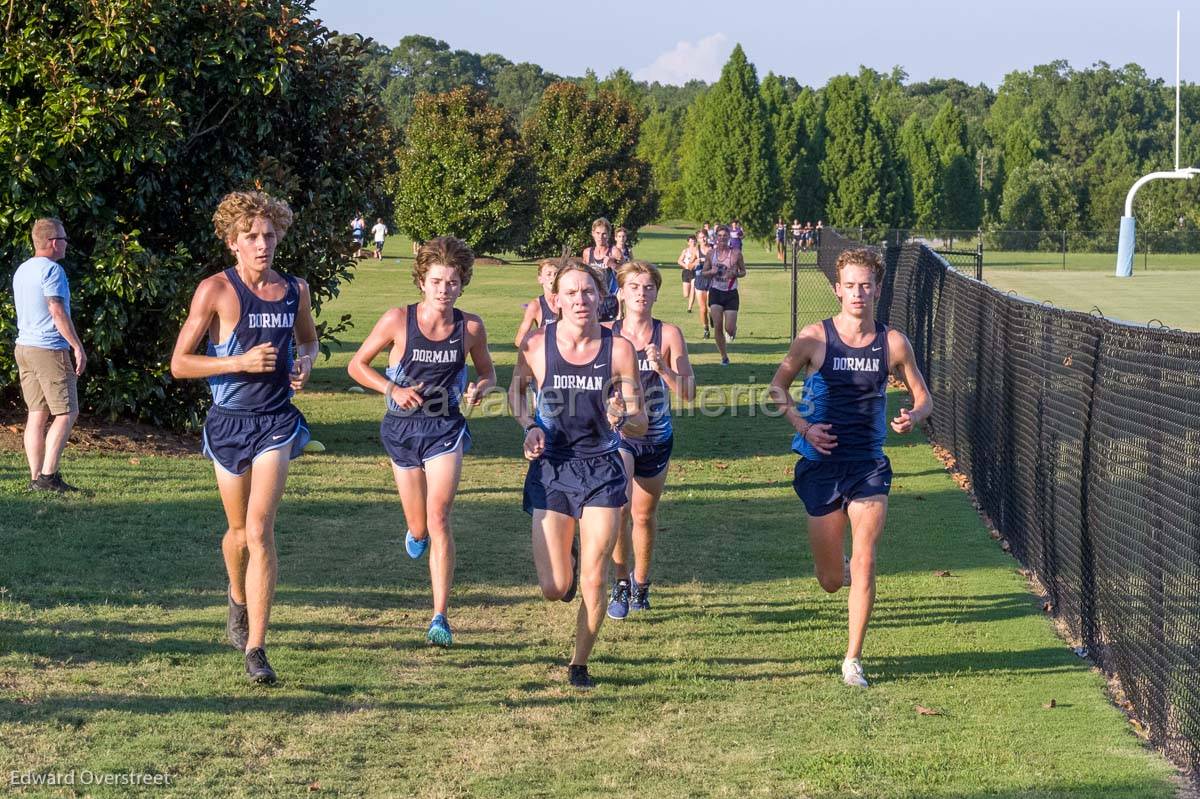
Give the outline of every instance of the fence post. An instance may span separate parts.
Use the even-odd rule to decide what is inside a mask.
[[[978,227],[977,232],[976,261],[976,279],[982,282],[983,278],[982,274],[983,268],[983,249],[982,230]]]
[[[795,340],[797,333],[798,297],[797,294],[797,289],[799,250],[798,246],[792,246],[791,273],[791,293],[790,306],[791,310],[790,319],[790,339]]]
[[[1067,243],[1066,232],[1064,229],[1061,233],[1062,259],[1063,269],[1065,271],[1067,267]]]

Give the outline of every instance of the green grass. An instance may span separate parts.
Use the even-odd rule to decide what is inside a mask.
[[[585,696],[563,688],[575,608],[539,599],[530,550],[528,517],[520,511],[519,432],[508,418],[472,418],[476,447],[467,460],[454,518],[459,560],[451,610],[457,644],[446,652],[422,644],[430,605],[426,567],[402,554],[403,520],[377,434],[380,398],[345,393],[350,340],[319,368],[298,403],[329,452],[296,461],[277,520],[280,580],[268,645],[282,683],[270,690],[244,684],[240,657],[223,642],[225,580],[218,545],[224,523],[209,463],[198,456],[138,458],[68,451],[64,473],[96,496],[50,499],[24,494],[22,454],[0,451],[0,586],[0,779],[17,772],[167,772],[173,782],[154,796],[592,796],[634,793],[653,796],[966,797],[1171,797],[1171,766],[1143,746],[1104,694],[1104,680],[1056,638],[1010,558],[991,543],[969,502],[916,435],[890,441],[895,477],[890,523],[879,553],[879,598],[865,653],[872,689],[848,691],[836,675],[845,640],[845,594],[825,595],[813,579],[801,507],[791,490],[787,424],[750,413],[747,386],[765,384],[786,347],[788,288],[785,273],[762,270],[744,280],[742,330],[732,349],[735,365],[721,369],[710,341],[691,345],[699,383],[735,398],[736,416],[682,416],[661,522],[653,611],[603,628],[591,665],[601,687]],[[503,382],[513,367],[512,331],[535,287],[533,268],[480,266],[460,305],[485,316]],[[415,300],[408,260],[365,261],[328,314],[353,313],[359,338],[387,305]],[[638,255],[672,263],[681,241],[663,228],[643,238]],[[698,320],[681,313],[676,273],[669,272],[660,310],[694,337]],[[121,796],[126,789],[101,787],[88,795]],[[409,252],[406,242],[392,240],[388,255]],[[942,711],[940,716],[918,716],[917,704]]]
[[[1107,317],[1144,324],[1155,320],[1168,326],[1200,332],[1200,271],[1170,271],[1137,273],[1131,278],[1118,278],[1110,273],[1067,271],[998,270],[985,268],[984,278],[991,286],[1039,301],[1047,301],[1060,307],[1088,312],[1098,307]]]

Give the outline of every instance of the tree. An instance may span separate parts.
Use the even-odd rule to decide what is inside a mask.
[[[692,137],[682,163],[682,180],[690,217],[726,220],[738,218],[752,235],[767,235],[773,227],[778,191],[778,179],[767,118],[754,68],[738,44],[723,68],[721,77],[705,96],[704,103],[690,120]]]
[[[589,99],[587,87],[563,81],[549,86],[521,133],[535,169],[538,204],[529,238],[519,252],[528,256],[558,255],[564,245],[577,252],[589,241],[590,224],[595,217],[606,216],[615,224],[627,227],[634,238],[638,229],[658,216],[658,197],[653,185],[650,165],[636,155],[641,116],[631,104],[602,89],[596,89],[596,99]]]
[[[336,37],[309,17],[310,4],[277,2],[202,4],[172,0],[106,4],[103,15],[69,0],[18,1],[0,47],[0,157],[10,167],[0,210],[1,279],[28,254],[30,222],[42,214],[62,217],[73,243],[65,265],[72,279],[74,317],[89,353],[89,380],[80,383],[82,406],[112,416],[131,416],[174,427],[200,424],[208,400],[202,381],[173,383],[168,372],[169,354],[197,280],[229,265],[229,250],[213,236],[211,215],[220,197],[231,190],[260,187],[288,199],[296,217],[276,256],[283,269],[309,281],[317,309],[349,276],[353,262],[346,230],[355,209],[370,210],[370,188],[381,182],[388,136],[381,107],[360,75],[368,52],[358,37]],[[0,332],[0,384],[12,399],[16,378],[10,329]],[[12,303],[4,300],[0,319],[12,320]],[[323,336],[338,329],[321,322]]]
[[[826,188],[821,177],[820,166],[825,156],[825,144],[826,136],[823,95],[806,87],[801,91],[794,104],[798,120],[806,143],[798,158],[794,183],[796,187],[796,199],[795,218],[806,221],[826,218],[825,206]]]
[[[826,103],[826,128],[825,155],[821,165],[821,176],[828,189],[826,211],[834,224],[844,226],[864,225],[873,227],[892,226],[903,212],[899,202],[901,188],[894,158],[894,149],[879,118],[872,112],[866,92],[858,80],[849,76],[836,76],[827,84],[824,91]]]
[[[1035,160],[1013,172],[1006,183],[999,215],[1001,225],[1006,231],[1058,231],[1072,228],[1076,222],[1078,210],[1077,198],[1068,172],[1064,165]],[[1057,235],[1046,235],[1040,241],[1038,246],[1052,248],[1060,245]]]
[[[899,154],[906,163],[912,201],[912,223],[915,228],[925,231],[932,230],[937,224],[938,189],[941,182],[940,162],[934,155],[919,116],[914,114],[907,118],[899,133]]]
[[[778,171],[777,195],[773,204],[776,213],[790,220],[798,216],[797,200],[802,190],[798,182],[801,172],[801,163],[807,142],[804,133],[803,122],[794,103],[794,97],[790,97],[785,81],[769,72],[761,84],[760,91],[767,117],[775,163]]]
[[[931,145],[939,163],[939,187],[936,206],[936,226],[943,229],[955,230],[974,229],[979,225],[981,212],[980,190],[973,160],[968,154],[966,122],[962,114],[950,99],[946,99],[931,123],[930,130]]]
[[[367,65],[368,75],[382,80],[380,91],[391,125],[398,130],[403,130],[413,110],[416,97],[421,94],[443,93],[465,85],[487,90],[491,88],[491,74],[485,67],[480,55],[466,50],[451,50],[446,42],[422,35],[410,35],[402,38],[395,48],[374,50],[371,62]]]
[[[650,165],[654,184],[660,196],[660,218],[679,218],[687,215],[686,204],[680,179],[680,153],[682,144],[684,120],[686,116],[686,108],[673,108],[667,111],[651,114],[642,125],[636,154]]]
[[[523,145],[507,112],[492,105],[485,91],[463,87],[444,94],[419,96],[405,133],[405,144],[398,154],[396,172],[389,181],[400,229],[415,239],[426,240],[441,235],[453,235],[466,241],[476,252],[499,252],[514,249],[524,243],[535,205],[533,171]]]

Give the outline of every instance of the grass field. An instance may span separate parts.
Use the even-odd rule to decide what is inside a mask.
[[[1136,273],[1131,278],[1117,278],[1110,272],[1082,271],[1065,271],[1005,270],[984,268],[984,278],[991,286],[1039,301],[1048,301],[1060,307],[1088,312],[1098,307],[1107,317],[1144,324],[1155,320],[1164,325],[1200,332],[1200,271],[1156,271]]]
[[[277,522],[280,578],[268,646],[282,682],[271,690],[244,683],[240,658],[223,640],[225,578],[217,545],[224,525],[210,466],[203,458],[116,455],[68,450],[63,473],[95,495],[60,499],[26,495],[22,454],[0,451],[0,777],[13,795],[128,795],[122,787],[33,788],[10,784],[12,773],[166,773],[172,784],[142,792],[154,796],[272,796],[569,797],[639,794],[661,797],[1169,797],[1175,793],[1172,767],[1144,746],[1105,695],[1103,678],[1056,638],[1012,560],[991,542],[972,507],[917,434],[888,442],[895,472],[890,524],[879,554],[879,598],[864,657],[874,687],[864,692],[842,687],[836,672],[845,644],[845,594],[825,595],[813,579],[801,507],[792,492],[788,425],[752,412],[751,390],[764,387],[787,346],[788,287],[784,271],[754,270],[743,284],[743,316],[731,367],[721,368],[709,340],[691,345],[699,383],[733,401],[720,418],[680,415],[655,569],[654,610],[604,626],[591,663],[599,689],[581,696],[564,687],[575,608],[540,600],[531,557],[528,517],[520,510],[520,432],[509,418],[472,417],[475,449],[466,462],[454,520],[458,545],[457,583],[450,606],[456,646],[446,651],[428,649],[422,640],[430,604],[426,566],[402,554],[403,519],[377,435],[381,399],[346,392],[350,340],[319,368],[298,402],[328,452],[295,462]],[[460,305],[485,317],[503,384],[515,361],[510,337],[535,286],[532,267],[480,266]],[[407,259],[365,261],[328,314],[353,313],[353,339],[363,336],[386,306],[415,300]],[[659,313],[698,339],[697,318],[682,313],[676,272],[668,272]],[[661,228],[644,236],[637,254],[670,263],[682,240]],[[388,256],[408,255],[408,243],[393,238]]]

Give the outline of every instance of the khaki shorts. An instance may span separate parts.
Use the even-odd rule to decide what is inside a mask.
[[[53,350],[17,344],[15,351],[24,401],[30,411],[48,411],[54,416],[78,412],[77,381],[70,349]]]

